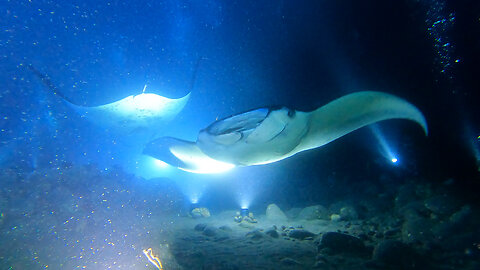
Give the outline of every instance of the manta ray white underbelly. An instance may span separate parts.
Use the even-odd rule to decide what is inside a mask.
[[[311,112],[305,112],[293,110],[287,108],[275,109],[258,109],[217,121],[199,133],[197,142],[189,142],[173,138],[160,138],[149,143],[144,150],[144,153],[186,171],[198,173],[210,173],[221,172],[237,166],[245,166],[266,164],[282,160],[303,151],[320,147],[359,128],[379,121],[391,119],[405,119],[413,121],[419,124],[427,135],[427,124],[423,115],[415,106],[405,100],[390,94],[371,91],[364,91],[350,94],[337,99]]]
[[[151,93],[145,93],[146,85],[141,94],[128,96],[118,101],[98,106],[80,106],[71,101],[61,93],[51,80],[48,75],[42,73],[36,69],[31,65],[27,65],[27,68],[33,72],[46,86],[48,89],[58,96],[78,113],[100,127],[111,130],[117,131],[123,135],[127,135],[140,130],[144,131],[146,130],[155,133],[162,125],[171,120],[184,108],[190,97],[190,93],[178,99],[172,99]],[[199,62],[197,63],[190,87],[192,88]]]
[[[141,129],[155,129],[173,119],[186,105],[190,96],[190,93],[178,99],[172,99],[150,93],[142,93],[138,95],[132,95],[115,102],[95,107],[88,107],[75,105],[67,101],[78,113],[98,125],[104,127],[123,132],[129,133]]]

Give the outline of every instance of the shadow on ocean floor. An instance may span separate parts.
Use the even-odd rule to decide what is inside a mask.
[[[211,209],[211,214],[192,215],[186,211],[183,196],[174,183],[166,179],[151,181],[135,178],[118,170],[104,172],[91,165],[48,169],[27,174],[11,169],[2,170],[0,177],[0,260],[3,269],[72,269],[76,268],[95,269],[157,269],[143,254],[144,249],[151,248],[161,261],[164,270],[177,269],[480,269],[480,216],[477,209],[452,194],[448,183],[436,186],[412,180],[399,185],[394,192],[377,190],[366,199],[355,202],[340,200],[327,205],[315,205],[299,208],[281,209],[274,204],[266,205],[246,219],[234,219],[240,215],[235,210]],[[344,186],[345,192],[349,193],[355,186]]]

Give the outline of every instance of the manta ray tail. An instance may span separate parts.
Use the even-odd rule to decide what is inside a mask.
[[[206,58],[200,57],[199,57],[195,63],[192,76],[190,82],[188,91],[189,89],[190,93],[193,89],[196,81],[197,75],[200,65],[201,61],[205,59]]]
[[[39,78],[42,83],[46,86],[46,88],[53,92],[53,94],[72,104],[77,105],[68,98],[62,93],[58,90],[58,88],[52,81],[50,77],[46,74],[42,73],[30,64],[31,65],[26,65],[29,70],[38,78]]]
[[[297,147],[294,153],[322,146],[357,129],[379,121],[391,119],[404,119],[413,121],[419,124],[423,129],[426,135],[428,135],[428,130],[426,121],[422,113],[415,106],[403,99],[387,93],[371,91],[363,91],[350,94],[337,99],[316,110],[311,113],[309,133]]]

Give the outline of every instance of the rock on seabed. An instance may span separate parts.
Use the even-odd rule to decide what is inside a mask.
[[[275,221],[287,221],[288,219],[284,212],[275,204],[271,204],[267,206],[266,213],[266,217],[268,220]]]

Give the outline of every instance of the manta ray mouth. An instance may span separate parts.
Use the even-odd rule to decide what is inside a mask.
[[[204,130],[213,136],[217,136],[237,132],[247,132],[256,128],[269,114],[270,110],[265,108],[254,110],[219,120],[213,123]]]
[[[219,172],[234,166],[246,166],[266,164],[285,159],[300,152],[320,147],[362,127],[381,121],[391,119],[404,119],[413,121],[419,124],[427,135],[427,124],[423,114],[412,104],[398,97],[382,92],[365,91],[350,94],[339,98],[311,112],[296,111],[286,108],[275,109],[267,108],[259,109],[236,115],[217,121],[199,132],[197,142],[191,142],[170,138],[156,141],[160,145],[150,144],[145,148],[145,153],[187,171]],[[202,169],[201,166],[207,166],[209,169]]]

